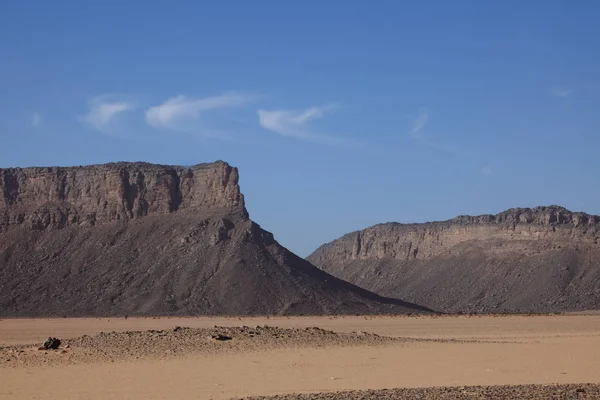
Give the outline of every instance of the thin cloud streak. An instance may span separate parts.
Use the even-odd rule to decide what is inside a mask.
[[[193,121],[198,119],[204,111],[227,108],[241,107],[256,97],[254,96],[236,92],[228,92],[217,96],[200,98],[190,98],[183,95],[179,95],[166,100],[165,102],[159,105],[151,107],[145,111],[145,120],[147,124],[155,128],[180,129],[185,122]]]
[[[34,112],[31,117],[31,122],[32,126],[36,128],[40,126],[41,124],[41,114],[37,112]]]
[[[429,115],[428,114],[425,110],[420,110],[419,115],[415,118],[411,132],[410,132],[412,136],[417,137],[421,136],[421,131],[427,124],[429,119]]]
[[[427,111],[422,108],[414,119],[412,128],[410,131],[410,135],[420,144],[446,152],[454,154],[460,154],[459,150],[450,146],[430,140],[422,135],[422,131],[429,122],[429,115]]]
[[[82,122],[103,133],[109,133],[109,127],[119,114],[136,109],[134,104],[130,102],[115,100],[113,95],[103,95],[95,97],[90,101],[89,111],[86,115],[79,117]]]
[[[265,129],[283,136],[315,143],[330,145],[341,145],[352,144],[353,142],[349,140],[313,132],[308,125],[312,121],[323,117],[325,113],[336,108],[333,103],[328,105],[311,107],[305,110],[287,110],[283,109],[277,110],[266,110],[262,109],[258,110],[259,124]]]
[[[484,175],[489,175],[493,172],[492,171],[491,167],[487,166],[485,166],[479,171]]]
[[[449,153],[454,154],[462,154],[459,149],[440,143],[432,141],[431,140],[419,137],[418,140],[420,144],[439,150]]]
[[[421,132],[428,123],[429,121],[429,114],[424,110],[420,110],[418,115],[413,120],[412,128],[410,131],[410,136],[420,145],[426,146],[434,149],[458,156],[462,158],[473,160],[473,155],[464,152],[459,148],[451,146],[431,140],[427,137],[423,136]],[[477,170],[482,174],[487,176],[492,174],[492,170],[489,165],[485,165]]]
[[[569,88],[559,87],[552,89],[552,94],[556,97],[567,97],[573,94],[574,92],[574,90]]]

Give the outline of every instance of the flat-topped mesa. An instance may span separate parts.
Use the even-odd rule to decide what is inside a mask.
[[[458,244],[471,241],[509,240],[513,243],[544,239],[544,246],[562,246],[584,244],[595,246],[600,242],[600,217],[580,212],[572,212],[560,206],[547,206],[532,208],[513,208],[495,215],[461,216],[445,221],[409,224],[393,223],[383,223],[358,231],[350,233],[317,249],[307,260],[316,265],[325,266],[337,264],[344,260],[389,259],[401,260],[426,259],[437,256]]]
[[[597,287],[600,280],[600,217],[579,212],[572,212],[558,205],[532,208],[513,208],[495,215],[461,216],[444,221],[415,224],[386,223],[348,234],[321,247],[307,258],[310,262],[337,277],[384,296],[397,297],[444,312],[553,312],[591,310],[600,309],[600,292]]]
[[[582,212],[573,212],[561,206],[552,205],[550,206],[540,206],[532,208],[512,208],[496,214],[487,214],[474,216],[468,215],[460,215],[449,220],[418,223],[403,223],[391,222],[374,225],[374,227],[390,226],[403,227],[418,227],[448,225],[501,225],[505,227],[509,227],[520,224],[522,225],[557,226],[561,225],[582,228],[590,227],[591,228],[600,227],[600,216],[592,215]]]
[[[94,225],[104,222],[133,219],[156,214],[166,214],[178,211],[186,212],[235,214],[247,217],[243,196],[240,192],[237,169],[221,161],[199,165],[188,167],[159,165],[147,163],[128,163],[124,162],[78,167],[40,167],[0,169],[0,232],[14,226],[25,226],[34,229],[61,228],[70,225]]]
[[[597,227],[600,223],[600,217],[580,212],[572,212],[565,208],[560,206],[553,205],[551,206],[543,206],[532,208],[512,208],[495,215],[467,216],[459,216],[449,221],[455,224],[502,224],[506,225],[517,224],[526,224],[547,226],[568,225],[579,228],[592,227]]]
[[[238,183],[238,170],[220,161],[189,167],[156,165],[144,163],[117,163],[84,167],[18,168],[0,170],[0,316],[36,316],[191,315],[366,314],[430,312],[425,308],[395,299],[385,299],[329,275],[284,248],[267,232],[249,218]]]

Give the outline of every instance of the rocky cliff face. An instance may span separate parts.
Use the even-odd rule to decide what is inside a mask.
[[[552,206],[532,208],[514,208],[495,215],[469,216],[460,216],[448,221],[418,224],[385,223],[346,235],[336,241],[323,245],[308,258],[319,266],[351,260],[388,258],[397,260],[428,259],[446,252],[454,246],[471,240],[524,241],[543,239],[544,246],[558,248],[574,241],[584,244],[595,245],[600,241],[600,217],[581,213],[571,212],[562,207]],[[515,249],[506,248],[508,252]]]
[[[385,295],[400,296],[442,311],[557,311],[600,307],[600,294],[594,287],[600,280],[600,217],[581,213],[576,213],[557,206],[511,209],[496,215],[462,216],[447,221],[421,224],[404,224],[390,223],[378,225],[345,236],[316,250],[308,259],[328,272],[361,286]]]
[[[133,219],[150,215],[164,214],[179,211],[245,213],[244,201],[239,189],[237,170],[222,161],[211,164],[202,164],[187,168],[139,163],[120,163],[83,167],[13,168],[0,170],[0,231],[9,229],[13,226],[24,225],[34,229],[60,228],[71,225],[92,225],[112,221]]]
[[[139,163],[117,163],[84,167],[17,168],[0,170],[0,316],[36,316],[161,315],[165,314],[194,315],[396,313],[427,311],[423,308],[398,300],[386,299],[330,276],[281,247],[271,235],[249,219],[238,183],[238,170],[223,162],[188,167],[168,166]]]

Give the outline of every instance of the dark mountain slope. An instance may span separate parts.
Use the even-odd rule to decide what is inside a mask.
[[[249,219],[239,190],[237,170],[222,162],[185,168],[138,163],[122,163],[72,168],[33,168],[0,170],[0,260],[0,316],[39,316],[154,315],[158,314],[203,315],[386,313],[416,312],[424,309],[398,300],[385,299],[326,274],[279,245],[270,234]]]
[[[321,247],[308,257],[309,261],[330,273],[381,295],[395,296],[446,312],[549,312],[600,309],[600,217],[581,213],[575,213],[557,206],[531,208],[512,209],[496,215],[485,215],[476,217],[462,216],[449,221],[419,224],[383,224],[352,233]]]

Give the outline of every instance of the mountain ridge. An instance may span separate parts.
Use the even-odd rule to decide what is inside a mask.
[[[379,223],[347,233],[343,236],[366,230],[370,228],[385,226],[412,227],[425,226],[430,225],[434,226],[439,225],[500,224],[508,225],[513,224],[552,225],[568,225],[572,224],[576,227],[583,223],[593,227],[597,227],[600,231],[600,216],[579,211],[571,211],[565,207],[558,205],[549,205],[547,206],[525,207],[515,207],[507,209],[496,214],[485,214],[473,215],[465,214],[444,220],[437,220],[418,222],[398,222],[394,221]]]
[[[41,167],[0,169],[0,316],[63,316],[144,315],[228,315],[367,314],[429,312],[426,308],[395,299],[384,298],[331,276],[290,252],[276,242],[272,235],[250,220],[240,188],[238,170],[223,161],[186,167],[122,162],[81,167]]]
[[[578,310],[600,307],[600,292],[595,289],[600,283],[599,261],[600,257],[600,217],[580,212],[572,212],[561,206],[541,206],[533,208],[513,208],[494,215],[460,216],[446,221],[415,224],[383,223],[347,234],[321,246],[307,258],[311,263],[336,276],[382,295],[400,297],[445,312],[545,312]]]

